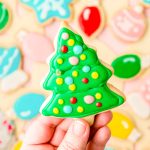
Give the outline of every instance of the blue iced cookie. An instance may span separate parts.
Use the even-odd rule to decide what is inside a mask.
[[[18,48],[14,47],[10,47],[12,48],[0,48],[0,78],[2,78],[12,73],[18,69],[20,65],[21,61],[21,54]]]
[[[15,103],[13,109],[14,107],[14,111],[17,117],[23,120],[29,120],[35,118],[39,113],[40,106],[41,106],[45,99],[45,96],[41,94],[33,93],[28,93],[24,95],[23,95],[17,99]]]
[[[69,18],[71,13],[70,12],[70,8],[69,6],[72,1],[73,0],[20,0],[22,3],[28,6],[34,10],[38,19],[39,23],[44,23],[48,21],[48,20],[56,17],[61,19],[65,19]]]

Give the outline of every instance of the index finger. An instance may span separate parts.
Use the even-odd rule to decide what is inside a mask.
[[[27,144],[31,145],[38,144],[43,144],[49,142],[51,139],[55,130],[55,127],[59,125],[63,120],[63,119],[51,117],[39,116],[31,125],[28,129],[26,134],[25,136],[24,143]]]

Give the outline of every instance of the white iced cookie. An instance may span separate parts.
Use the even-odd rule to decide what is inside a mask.
[[[5,77],[1,80],[0,89],[2,92],[10,92],[14,90],[15,90],[23,85],[28,81],[28,77],[26,73],[25,72],[21,70],[18,70],[9,75]]]
[[[0,150],[10,150],[15,140],[14,132],[15,128],[13,121],[8,120],[4,115],[4,114],[0,112]]]

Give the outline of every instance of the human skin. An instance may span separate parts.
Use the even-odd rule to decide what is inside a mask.
[[[106,144],[109,139],[111,134],[109,129],[106,125],[109,123],[112,118],[112,113],[109,111],[96,115],[94,122],[94,123],[90,128],[89,124],[82,119],[63,119],[51,117],[47,117],[41,116],[36,119],[31,125],[27,131],[22,149],[20,150],[56,150],[54,149],[63,150],[103,150]]]

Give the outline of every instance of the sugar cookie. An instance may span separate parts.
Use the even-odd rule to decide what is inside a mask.
[[[19,141],[14,145],[13,150],[21,150],[22,144],[23,146],[23,142],[21,140]]]
[[[150,64],[150,56],[146,55],[148,56],[139,57],[138,55],[134,54],[127,54],[117,57],[114,61],[113,59],[112,66],[114,70],[114,75],[115,75],[120,78],[131,78],[137,75],[143,71],[144,69],[149,68]]]
[[[36,117],[39,113],[39,109],[42,103],[44,102],[45,96],[41,94],[33,93],[27,93],[23,95],[17,99],[13,107],[14,109],[14,111],[17,116],[18,117],[23,120],[30,120]]]
[[[145,119],[149,117],[150,117],[150,79],[149,81],[150,76],[149,74],[144,77],[137,78],[137,79],[126,82],[124,87],[124,91],[126,94],[127,98],[127,102],[131,107],[134,112],[140,117]]]
[[[110,128],[112,136],[122,139],[127,140],[127,139],[133,142],[136,142],[141,136],[141,134],[137,129],[134,123],[130,118],[123,114],[119,112],[113,112],[113,117],[112,121],[108,124],[109,129]]]
[[[13,91],[19,88],[25,84],[28,80],[28,76],[25,72],[21,70],[18,70],[5,77],[1,80],[0,87],[0,91],[5,92],[5,93]]]
[[[35,11],[38,21],[38,22],[42,24],[47,22],[51,19],[57,18],[62,19],[66,19],[70,18],[71,14],[70,5],[72,2],[72,0],[56,0],[58,1],[54,0],[20,0],[22,3],[31,8]]]
[[[149,105],[150,103],[150,94],[148,94],[145,90],[145,93],[143,92],[144,93],[135,92],[128,94],[127,95],[127,100],[128,104],[132,107],[132,109],[136,114],[137,115],[142,118],[145,119],[149,117],[150,117],[150,106],[145,102],[146,101],[149,101]],[[143,95],[143,94],[147,93],[145,94],[147,95]],[[144,102],[144,97],[145,99],[145,100]]]
[[[101,7],[99,2],[97,0],[96,4],[95,2],[88,4],[88,3],[87,1],[87,6],[83,8],[79,15],[78,22],[79,22],[79,26],[81,29],[83,33],[84,34],[89,37],[94,37],[96,36],[103,30],[105,21],[104,12],[103,8]]]
[[[110,22],[113,33],[118,37],[123,40],[129,42],[135,42],[137,41],[144,35],[146,28],[145,16],[143,14],[143,7],[141,6],[136,6],[132,9],[124,9],[120,11],[112,18],[111,22]]]
[[[10,47],[12,48],[0,48],[0,79],[3,78],[8,75],[12,73],[17,70],[20,66],[21,62],[21,54],[18,48],[14,47]]]
[[[6,5],[5,4],[5,3],[0,1],[0,32],[4,31],[9,25],[11,20],[11,15],[10,11]]]
[[[47,36],[48,37],[54,42],[56,34],[56,32],[60,26],[60,22],[59,21],[55,21],[45,27],[45,33]]]
[[[59,32],[55,55],[52,58],[50,62],[51,69],[44,82],[43,87],[47,90],[53,91],[53,95],[47,99],[47,100],[42,106],[40,111],[43,115],[48,116],[53,116],[65,118],[69,117],[76,118],[80,118],[96,114],[107,110],[120,105],[124,102],[124,97],[119,95],[120,92],[115,93],[116,89],[115,90],[106,84],[108,79],[112,76],[112,71],[107,68],[102,64],[98,58],[96,53],[93,49],[88,47],[83,41],[82,37],[70,30],[66,27],[62,27]]]
[[[41,34],[37,33],[24,31],[20,31],[18,35],[19,40],[20,40],[23,52],[23,55],[34,61],[45,62],[45,61],[50,54],[54,51],[53,45],[51,43],[49,38]]]
[[[0,113],[0,149],[3,150],[10,150],[14,141],[15,137],[14,139],[14,134],[15,126],[13,121],[7,119],[5,115],[1,112]]]

